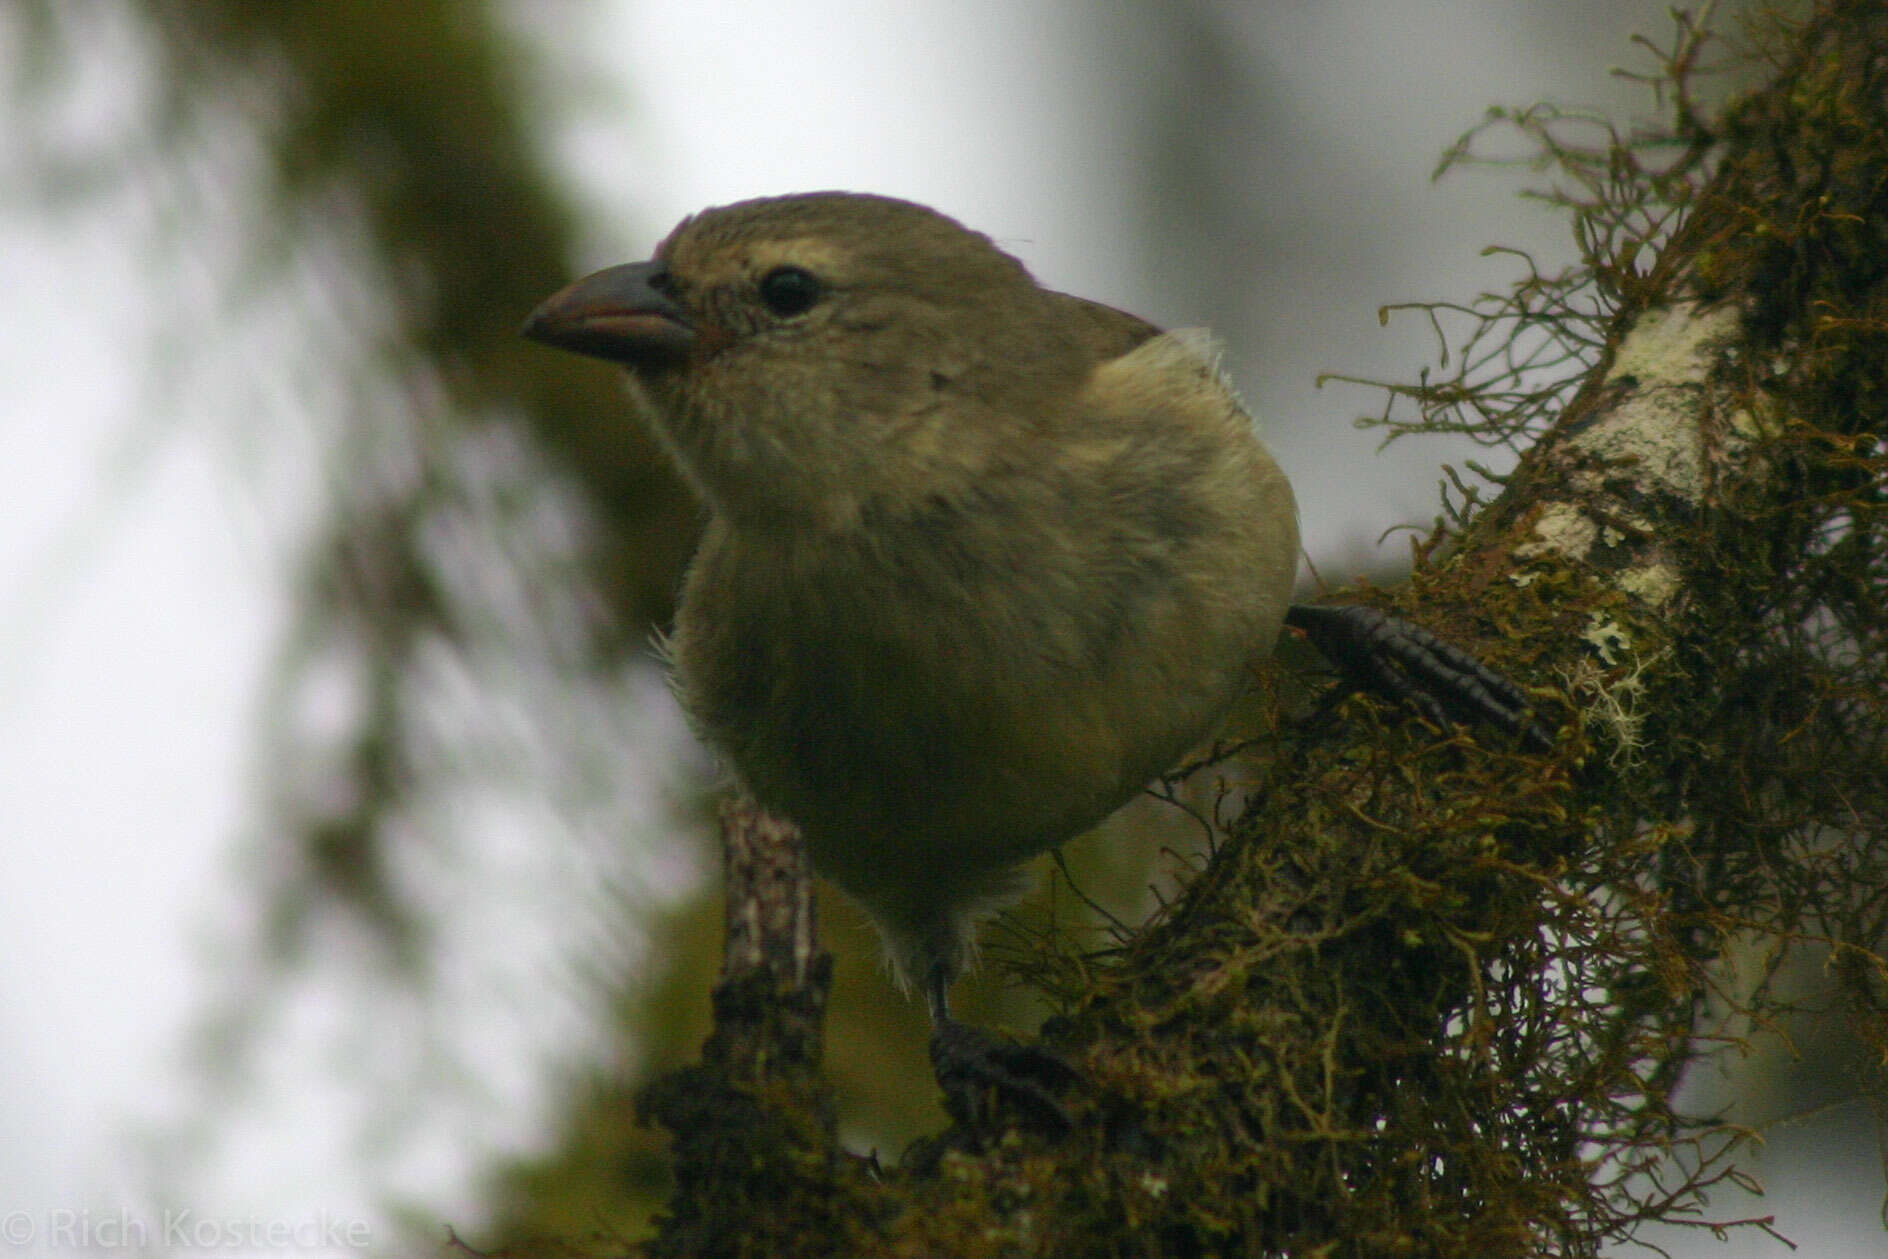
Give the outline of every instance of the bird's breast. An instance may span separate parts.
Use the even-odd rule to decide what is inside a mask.
[[[1206,735],[1238,692],[1257,629],[1236,598],[1196,589],[1185,560],[1187,542],[1122,521],[990,490],[968,501],[938,502],[838,537],[751,539],[725,528],[712,529],[687,583],[674,645],[680,688],[701,732],[764,804],[801,822],[825,871],[846,884],[840,865],[861,853],[944,848],[973,863],[1009,865],[1093,825]],[[1171,518],[1173,504],[1149,502],[1149,512]]]

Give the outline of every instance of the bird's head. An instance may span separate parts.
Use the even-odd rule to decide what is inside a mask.
[[[648,261],[613,267],[576,281],[544,302],[529,318],[525,334],[544,343],[619,363],[629,369],[649,414],[683,469],[713,508],[736,520],[848,525],[869,505],[886,506],[979,474],[1073,396],[1090,364],[1059,296],[1042,290],[1018,261],[945,215],[914,203],[861,194],[817,193],[745,201],[684,219]]]

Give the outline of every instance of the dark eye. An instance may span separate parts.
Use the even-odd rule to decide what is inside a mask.
[[[793,266],[779,266],[768,272],[760,281],[759,292],[761,299],[774,314],[781,316],[792,316],[802,313],[812,307],[822,294],[819,280],[807,270]]]

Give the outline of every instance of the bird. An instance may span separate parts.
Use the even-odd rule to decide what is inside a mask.
[[[1211,736],[1243,693],[1287,621],[1353,647],[1399,640],[1405,669],[1440,673],[1511,716],[1519,697],[1470,658],[1428,638],[1411,648],[1377,612],[1291,607],[1300,543],[1294,492],[1220,365],[1218,345],[1201,329],[1166,331],[1132,314],[1045,287],[988,236],[917,202],[854,192],[815,192],[738,201],[684,218],[645,261],[607,268],[553,293],[526,320],[528,338],[626,367],[630,401],[708,511],[704,534],[686,575],[664,652],[688,719],[759,805],[799,825],[814,868],[860,904],[879,928],[894,975],[926,997],[940,1069],[989,1058],[950,1013],[949,989],[972,959],[978,923],[1022,894],[1024,862],[1093,827]],[[969,1074],[1001,1084],[1015,1073],[980,1065]]]

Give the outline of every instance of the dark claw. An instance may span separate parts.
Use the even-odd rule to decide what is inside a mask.
[[[948,1113],[962,1128],[975,1133],[990,1133],[998,1116],[1006,1112],[1016,1115],[1026,1127],[1057,1140],[1072,1131],[1073,1121],[1059,1097],[1081,1083],[1081,1076],[1066,1060],[1047,1050],[995,1036],[967,1023],[947,1018],[936,1026],[930,1042],[931,1057]]]
[[[1285,622],[1301,630],[1322,653],[1360,683],[1416,708],[1423,716],[1444,731],[1453,730],[1451,716],[1488,722],[1517,735],[1533,751],[1551,749],[1552,737],[1532,718],[1531,707],[1519,687],[1462,649],[1441,640],[1420,627],[1370,607],[1358,605],[1318,606],[1292,605]]]

